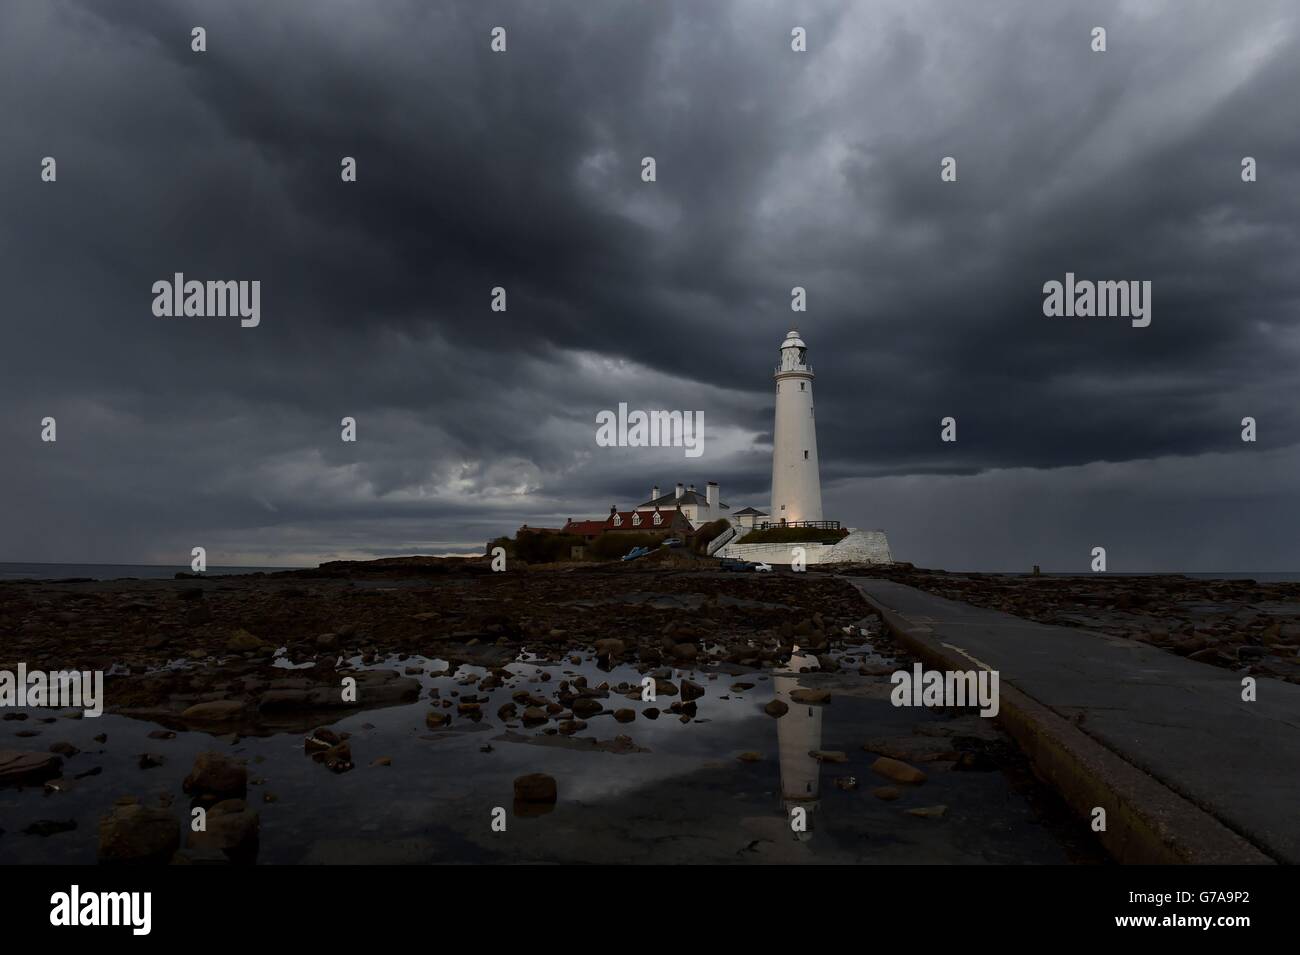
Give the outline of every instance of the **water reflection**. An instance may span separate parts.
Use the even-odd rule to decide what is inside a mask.
[[[819,668],[818,658],[795,647],[786,670],[776,672],[773,678],[776,697],[790,707],[785,715],[776,720],[783,809],[788,819],[793,807],[802,807],[806,814],[807,831],[793,833],[799,842],[811,839],[820,796],[820,763],[810,753],[821,749],[823,707],[794,703],[790,693],[799,687],[798,674],[802,668]]]

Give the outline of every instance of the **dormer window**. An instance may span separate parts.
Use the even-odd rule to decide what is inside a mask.
[[[639,526],[641,522],[640,516],[639,512],[633,515],[633,526]]]
[[[662,515],[656,511],[653,516],[653,524],[657,526],[662,524]]]
[[[616,514],[613,519],[613,526],[621,526],[621,516]]]

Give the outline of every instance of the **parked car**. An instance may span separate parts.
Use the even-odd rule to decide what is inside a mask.
[[[676,548],[684,546],[684,540],[677,538],[670,538],[663,541],[662,540],[661,547]]]
[[[745,572],[753,570],[758,566],[755,563],[747,561],[730,558],[723,558],[720,563],[720,570],[730,572]]]
[[[621,558],[622,561],[629,561],[637,559],[651,553],[651,548],[643,546],[634,548]]]
[[[772,569],[771,565],[764,562],[757,562],[754,566],[754,570],[757,572],[771,572]]]

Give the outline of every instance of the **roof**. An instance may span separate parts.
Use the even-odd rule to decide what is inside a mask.
[[[653,521],[653,514],[642,511],[632,511],[616,512],[621,521],[615,525],[612,515],[602,520],[571,521],[562,529],[563,533],[584,536],[597,536],[607,531],[652,530],[675,527],[689,528],[689,523],[683,515],[675,510],[660,512],[662,520],[657,526]],[[634,523],[634,516],[640,516],[640,523]]]
[[[662,522],[656,526],[653,522],[653,512],[635,511],[617,512],[620,521],[615,525],[612,515],[605,523],[606,528],[611,530],[646,529],[655,529],[673,525],[676,521],[685,526],[690,525],[685,517],[676,511],[661,511]],[[639,523],[634,523],[634,517],[640,517]]]
[[[708,506],[707,496],[696,491],[684,490],[680,499],[676,497],[674,490],[659,497],[638,505],[636,510],[651,510],[657,506],[662,510],[674,510],[679,504],[683,506],[693,505]],[[729,505],[719,502],[719,509],[729,509]]]
[[[606,528],[608,522],[605,520],[586,520],[582,521],[569,521],[563,529],[563,533],[581,535],[597,535],[603,532]]]
[[[751,514],[758,515],[765,515],[768,513],[748,506],[738,511],[737,511],[735,516],[747,515]]]

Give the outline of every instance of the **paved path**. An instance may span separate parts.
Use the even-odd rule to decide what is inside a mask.
[[[910,629],[912,639],[952,658],[974,659],[999,672],[1003,689],[1009,685],[1063,718],[1110,751],[1206,812],[1276,861],[1300,863],[1300,685],[1259,677],[1256,703],[1242,702],[1241,673],[1195,662],[1144,644],[1076,629],[1051,626],[941,598],[899,583],[875,578],[849,578],[874,605],[895,615],[896,628]]]

